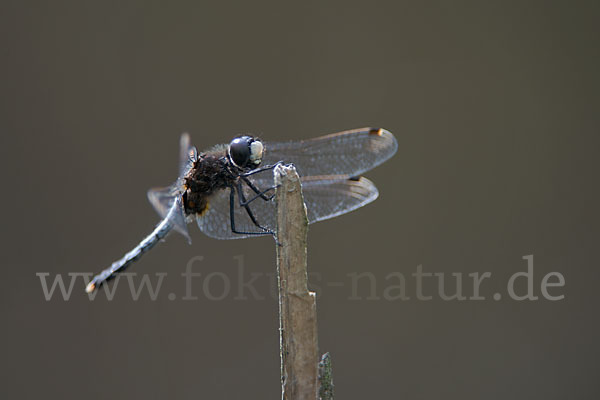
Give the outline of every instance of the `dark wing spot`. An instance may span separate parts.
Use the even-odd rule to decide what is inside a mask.
[[[369,132],[370,135],[374,135],[381,136],[382,134],[382,129],[378,128],[372,128]]]

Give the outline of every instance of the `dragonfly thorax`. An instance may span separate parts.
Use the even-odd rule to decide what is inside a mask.
[[[201,215],[206,211],[208,204],[208,197],[216,191],[222,189],[232,186],[236,180],[236,176],[231,173],[229,165],[228,159],[221,154],[200,154],[193,166],[184,178],[186,189],[183,196],[185,210],[187,214],[197,214]]]

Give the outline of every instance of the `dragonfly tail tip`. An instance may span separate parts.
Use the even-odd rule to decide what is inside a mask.
[[[96,285],[95,282],[90,282],[86,287],[85,291],[89,294],[90,293],[91,293],[96,289]]]

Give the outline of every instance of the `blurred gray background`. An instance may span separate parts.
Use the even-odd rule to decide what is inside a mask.
[[[149,233],[158,219],[145,197],[149,187],[168,184],[175,178],[179,135],[186,130],[199,150],[228,141],[238,133],[252,132],[267,140],[300,139],[362,126],[382,126],[396,134],[400,149],[393,159],[367,174],[381,189],[378,201],[344,217],[310,226],[309,267],[319,292],[318,307],[320,348],[332,353],[337,399],[531,399],[598,398],[598,259],[599,219],[598,162],[600,115],[598,2],[495,1],[491,2],[304,2],[300,4],[261,1],[226,3],[136,1],[2,2],[0,8],[1,80],[0,113],[2,180],[2,334],[1,393],[3,398],[174,399],[274,399],[280,397],[277,304],[269,295],[268,274],[275,273],[274,242],[269,238],[222,242],[205,237],[192,225],[192,247],[175,234],[130,269],[133,273],[167,273],[155,302],[145,292],[134,302],[124,279],[110,302],[102,291],[93,302],[86,297],[82,277],[77,278],[70,299],[64,302],[58,292],[47,302],[37,273],[64,274],[97,271],[111,263]],[[493,273],[482,285],[483,301],[417,301],[411,276],[419,264],[427,272],[445,273],[451,286],[453,273],[462,273],[464,294],[472,293],[467,273]],[[534,254],[534,290],[538,301],[515,301],[506,296],[507,279],[527,268],[522,256]],[[205,275],[217,272],[231,278],[231,294],[213,302],[202,291]],[[252,273],[261,274],[255,285],[265,300],[237,300],[238,260],[242,259],[246,282]],[[550,271],[563,274],[566,284],[550,293],[566,295],[562,301],[548,301],[541,296],[540,281]],[[405,274],[408,300],[386,301],[382,292],[397,281],[384,279],[392,272]],[[192,268],[203,275],[193,280],[194,301],[183,301],[185,265],[195,256],[205,257]],[[349,273],[372,272],[379,300],[368,300],[370,285],[362,281],[354,301]],[[222,276],[213,275],[208,289],[214,296],[224,292]],[[524,280],[519,280],[518,293],[526,291]],[[424,289],[435,295],[435,281]]]

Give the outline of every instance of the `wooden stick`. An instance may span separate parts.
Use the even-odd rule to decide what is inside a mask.
[[[277,211],[277,260],[279,295],[282,400],[318,400],[318,350],[316,304],[316,294],[308,291],[307,284],[307,238],[308,222],[301,190],[300,180],[294,166],[277,166],[274,171],[275,183],[279,186],[276,193]]]
[[[321,357],[321,361],[319,363],[319,385],[320,383],[319,392],[319,400],[332,400],[334,397],[334,387],[333,380],[332,365],[330,353],[326,353]]]

